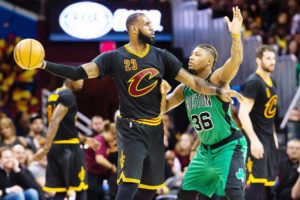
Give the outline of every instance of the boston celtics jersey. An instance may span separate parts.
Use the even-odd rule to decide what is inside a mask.
[[[185,87],[183,93],[187,112],[189,120],[192,125],[194,129],[198,134],[202,143],[207,145],[211,145],[217,143],[226,138],[236,131],[239,130],[233,120],[231,115],[230,104],[221,100],[218,96],[212,96],[200,94],[189,88]]]
[[[141,54],[134,53],[125,45],[114,51],[107,52],[100,55],[93,60],[99,66],[100,75],[100,79],[108,75],[113,77],[117,87],[120,98],[120,112],[123,117],[135,119],[150,119],[157,118],[160,114],[160,105],[161,101],[160,84],[162,79],[174,79],[182,66],[182,63],[177,58],[167,51],[150,45],[147,45],[145,52]]]
[[[49,96],[48,99],[47,106],[48,122],[48,124],[50,120],[56,107],[60,104],[69,108],[67,113],[60,123],[59,126],[57,133],[53,141],[58,140],[66,140],[72,138],[78,138],[78,135],[75,123],[77,111],[77,106],[75,96],[71,90],[67,89],[58,89]]]
[[[276,86],[273,80],[270,81],[270,83],[266,83],[260,76],[258,73],[253,73],[249,77],[245,83],[242,87],[242,94],[246,97],[254,100],[254,104],[252,109],[250,113],[250,117],[255,133],[259,135],[263,134],[267,134],[272,135],[274,127],[274,119],[276,114],[277,108],[277,101]]]

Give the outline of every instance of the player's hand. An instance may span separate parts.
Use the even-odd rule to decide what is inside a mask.
[[[23,192],[23,190],[20,186],[16,185],[13,186],[8,188],[7,189],[8,193],[13,193],[11,192],[18,193]]]
[[[251,149],[251,153],[254,158],[259,159],[263,158],[264,152],[264,148],[262,144],[259,140],[260,139],[254,139],[256,140],[249,142],[251,143],[250,147]]]
[[[100,147],[100,143],[96,140],[90,137],[86,137],[86,141],[85,144],[92,148],[94,151],[98,150]]]
[[[38,161],[42,159],[42,158],[48,154],[48,150],[44,149],[46,148],[42,148],[40,149],[33,155],[31,159],[34,161]]]
[[[227,24],[228,28],[232,35],[233,34],[241,34],[243,18],[240,10],[237,6],[232,8],[233,14],[233,19],[231,22],[228,17],[226,17],[224,18]]]
[[[171,89],[171,87],[167,81],[163,80],[162,81],[160,87],[160,91],[162,95],[166,95]]]
[[[242,102],[244,98],[243,95],[242,95],[236,91],[235,90],[231,90],[222,88],[221,93],[221,97],[225,99],[225,100],[230,102],[233,103],[233,102],[232,98],[234,97],[240,102]]]

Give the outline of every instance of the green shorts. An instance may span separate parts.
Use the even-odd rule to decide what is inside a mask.
[[[196,153],[194,157],[189,165],[184,177],[182,188],[184,190],[192,190],[197,191],[209,197],[210,197],[215,193],[224,197],[225,193],[224,192],[225,188],[245,188],[245,162],[247,151],[247,142],[244,136],[239,137],[241,138],[236,139],[218,147],[214,148],[210,148],[210,146],[202,145],[198,148]]]

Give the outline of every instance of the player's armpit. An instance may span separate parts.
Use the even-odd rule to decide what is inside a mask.
[[[96,63],[95,62],[91,62],[89,63],[83,64],[82,66],[86,73],[89,79],[92,78],[96,78],[100,76],[100,71]]]

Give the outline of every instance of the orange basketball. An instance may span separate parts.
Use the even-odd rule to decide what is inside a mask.
[[[19,42],[16,46],[14,50],[14,58],[16,63],[23,69],[32,70],[41,66],[44,60],[45,54],[44,49],[42,45],[39,41],[32,39],[24,39]]]

